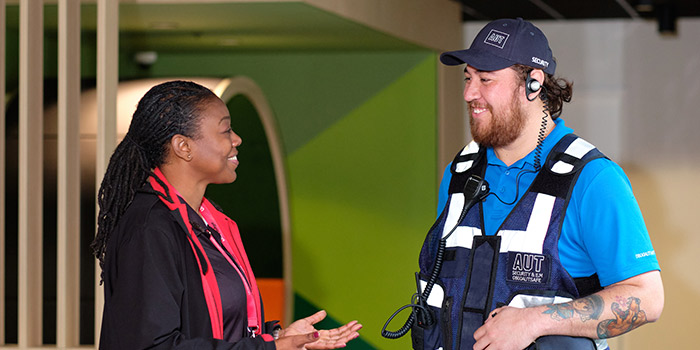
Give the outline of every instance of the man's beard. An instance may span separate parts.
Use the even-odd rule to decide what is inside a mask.
[[[473,108],[472,104],[469,104],[470,126],[473,139],[482,146],[491,147],[503,147],[509,145],[517,139],[524,129],[526,117],[518,101],[514,92],[511,104],[504,110],[499,113],[495,113],[490,105],[485,106],[491,115],[490,121],[486,124],[482,122],[477,123],[474,119],[471,112]]]

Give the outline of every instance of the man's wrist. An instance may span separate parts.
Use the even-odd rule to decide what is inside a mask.
[[[556,326],[552,319],[545,314],[545,311],[547,311],[547,306],[537,306],[526,308],[528,314],[526,319],[530,321],[531,330],[533,338],[533,341],[539,337],[547,335],[556,334],[555,330]]]

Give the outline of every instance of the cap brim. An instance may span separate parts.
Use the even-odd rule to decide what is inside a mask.
[[[493,71],[503,69],[511,66],[515,64],[515,62],[496,56],[487,52],[470,49],[446,52],[445,52],[440,55],[440,60],[443,64],[451,66],[465,64],[473,67],[478,70],[485,71]]]

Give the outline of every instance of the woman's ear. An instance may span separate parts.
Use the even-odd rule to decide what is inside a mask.
[[[171,138],[170,143],[171,149],[173,154],[177,157],[183,160],[188,161],[192,160],[192,151],[190,143],[191,139],[188,137],[180,134],[176,134]]]

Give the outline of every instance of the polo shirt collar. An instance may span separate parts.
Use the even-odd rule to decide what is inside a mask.
[[[566,126],[564,120],[561,118],[554,119],[555,127],[545,139],[542,145],[541,159],[540,160],[542,166],[547,156],[553,148],[564,136],[573,132],[573,129]],[[528,168],[535,169],[535,149],[523,158],[515,162],[511,167],[523,169],[527,164]],[[487,160],[488,164],[497,166],[506,167],[505,163],[498,159],[492,147],[487,147]]]

